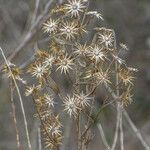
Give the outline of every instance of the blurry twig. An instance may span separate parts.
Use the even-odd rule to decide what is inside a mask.
[[[38,30],[46,19],[48,18],[49,14],[48,15],[49,9],[49,8],[51,5],[53,1],[54,0],[49,0],[49,1],[46,5],[42,14],[38,16],[31,28],[27,33],[16,49],[15,48],[14,52],[6,59],[10,61],[15,58],[20,51],[28,44],[37,32]],[[0,65],[0,71],[2,68],[3,64]]]
[[[39,4],[40,0],[35,0],[35,7],[32,17],[31,22],[31,26],[32,28],[32,24],[33,26],[36,19],[39,6]]]
[[[26,136],[29,150],[31,150],[31,144],[29,136],[28,128],[25,112],[23,102],[21,94],[18,86],[15,78],[12,72],[7,59],[5,56],[5,55],[1,47],[0,46],[0,50],[2,55],[9,70],[11,74],[12,79],[16,88],[18,94],[21,107],[21,112],[22,110],[23,117],[25,128]]]
[[[35,43],[34,46],[34,53],[29,59],[19,66],[20,69],[23,69],[27,67],[30,63],[34,61],[36,53],[36,51],[38,48],[37,43]]]

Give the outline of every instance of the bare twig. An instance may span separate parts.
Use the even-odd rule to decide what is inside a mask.
[[[40,0],[35,0],[35,8],[32,16],[31,23],[31,29],[33,24],[34,26],[34,23],[36,19],[39,6]]]
[[[106,150],[110,150],[111,149],[106,139],[102,126],[99,122],[97,125],[97,126],[100,132],[101,137],[104,145],[105,145],[106,149]]]
[[[8,62],[3,51],[1,47],[0,46],[0,50],[2,55],[9,70],[11,74],[11,76],[13,80],[15,86],[18,94],[21,107],[21,112],[22,110],[23,117],[25,128],[26,136],[29,150],[31,150],[31,145],[29,135],[27,122],[24,108],[22,97],[20,93],[20,91],[15,78],[12,72]]]
[[[48,11],[49,13],[49,8],[51,5],[53,1],[54,0],[49,0],[49,1],[46,5],[42,14],[38,16],[38,17],[34,23],[31,28],[27,33],[16,49],[15,48],[14,52],[6,59],[10,61],[15,58],[20,51],[28,44],[35,35],[45,20],[47,20],[47,19],[49,16]],[[0,65],[0,71],[2,68],[3,64]]]

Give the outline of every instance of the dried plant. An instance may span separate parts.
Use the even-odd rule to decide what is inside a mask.
[[[127,48],[123,43],[117,44],[114,30],[105,28],[100,25],[103,20],[102,14],[94,10],[89,10],[89,0],[69,0],[64,4],[60,5],[50,11],[50,18],[44,23],[42,29],[45,34],[50,37],[49,45],[50,46],[48,50],[42,50],[38,49],[36,53],[35,60],[28,65],[27,73],[35,80],[33,85],[30,81],[26,87],[25,96],[31,96],[35,105],[36,111],[35,116],[39,119],[41,124],[42,140],[44,143],[46,148],[51,149],[56,149],[58,150],[63,143],[64,133],[64,121],[62,117],[64,114],[69,116],[76,124],[76,136],[77,149],[80,150],[88,149],[88,147],[93,138],[93,134],[91,128],[93,124],[97,124],[101,134],[103,142],[107,149],[114,150],[120,133],[121,150],[124,150],[124,136],[122,116],[124,113],[124,108],[132,102],[132,91],[135,79],[134,75],[138,70],[134,68],[128,67],[125,61],[120,58],[119,55],[122,49],[127,50]],[[111,147],[108,143],[101,125],[97,120],[102,109],[110,105],[117,108],[117,117],[115,134]],[[25,84],[25,81],[20,77],[21,73],[20,69],[11,63],[4,66],[4,71],[10,78],[13,77]],[[99,108],[97,108],[97,104],[95,96],[96,94],[96,90],[100,87],[105,89],[104,98],[108,100]],[[56,74],[69,80],[70,88],[66,93],[65,87],[59,85],[61,84],[52,77]],[[99,26],[92,29],[89,29],[91,22],[96,19],[99,21]],[[57,106],[62,110],[56,111]],[[98,113],[93,117],[94,112]],[[58,96],[61,101],[57,101]],[[133,126],[131,119],[130,122]],[[86,38],[91,37],[92,32],[92,38]],[[148,149],[150,147],[146,145]]]

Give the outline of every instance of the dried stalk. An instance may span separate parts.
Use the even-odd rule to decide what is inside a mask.
[[[115,133],[113,142],[112,146],[112,150],[114,150],[115,149],[118,137],[119,128],[121,115],[121,106],[119,102],[116,103],[117,111],[117,119]],[[116,86],[115,84],[116,88],[116,96],[119,97],[119,82],[118,67],[118,63],[116,59],[115,64],[116,78]],[[116,52],[117,55],[116,39],[114,30],[113,29],[114,40],[115,38],[114,43],[114,48]]]
[[[121,105],[117,104],[117,117],[116,126],[114,138],[111,150],[114,150],[115,149],[118,137],[119,128],[120,120],[120,106]]]
[[[122,116],[122,112],[121,110],[120,119],[120,138],[121,150],[124,150],[124,136],[123,127]]]
[[[31,150],[31,144],[29,136],[28,127],[26,117],[23,103],[22,96],[21,97],[20,91],[15,78],[12,72],[8,62],[1,47],[0,46],[0,50],[2,55],[9,70],[11,74],[12,79],[16,88],[18,95],[21,107],[21,109],[23,117],[25,128],[26,136],[29,150]]]
[[[145,149],[146,150],[150,150],[150,146],[146,143],[140,132],[137,128],[135,124],[133,122],[124,108],[123,109],[123,114],[129,124],[137,137],[138,138]],[[114,99],[118,98],[117,97],[115,93],[113,91],[109,86],[105,84],[105,87],[110,94],[111,94]]]
[[[42,150],[41,141],[41,130],[39,126],[38,131],[38,150]]]
[[[123,114],[129,124],[137,137],[138,138],[145,149],[146,150],[150,150],[150,147],[146,142],[142,136],[140,132],[137,128],[136,126],[131,119],[125,109],[123,109]]]
[[[32,16],[31,23],[31,27],[33,25],[36,19],[39,6],[40,0],[35,0],[35,8]]]
[[[106,139],[105,134],[103,130],[102,126],[99,122],[97,125],[97,126],[100,132],[101,137],[104,145],[105,145],[106,149],[106,150],[110,150],[111,149]]]
[[[11,93],[11,97],[10,101],[11,101],[12,112],[12,116],[15,128],[16,135],[16,139],[18,150],[21,150],[21,146],[20,141],[19,133],[17,125],[16,112],[14,101],[13,96],[13,90],[14,90],[12,85],[12,81],[10,84]]]

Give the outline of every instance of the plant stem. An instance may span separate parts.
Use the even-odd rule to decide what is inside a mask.
[[[0,50],[2,55],[9,70],[11,74],[11,76],[12,78],[17,91],[20,103],[21,107],[21,112],[22,110],[23,117],[25,128],[26,136],[29,150],[33,149],[31,148],[31,144],[29,136],[28,128],[25,112],[23,102],[21,94],[18,86],[15,78],[12,72],[8,62],[3,51],[1,47],[0,46]]]
[[[13,90],[12,81],[10,81],[11,97],[10,101],[11,101],[12,112],[13,118],[12,116],[15,128],[16,136],[16,140],[18,149],[21,150],[21,146],[20,141],[19,133],[17,125],[16,112],[14,101],[13,96]]]
[[[120,140],[121,146],[121,150],[124,150],[124,134],[123,129],[122,116],[122,112],[121,110],[120,119]]]

